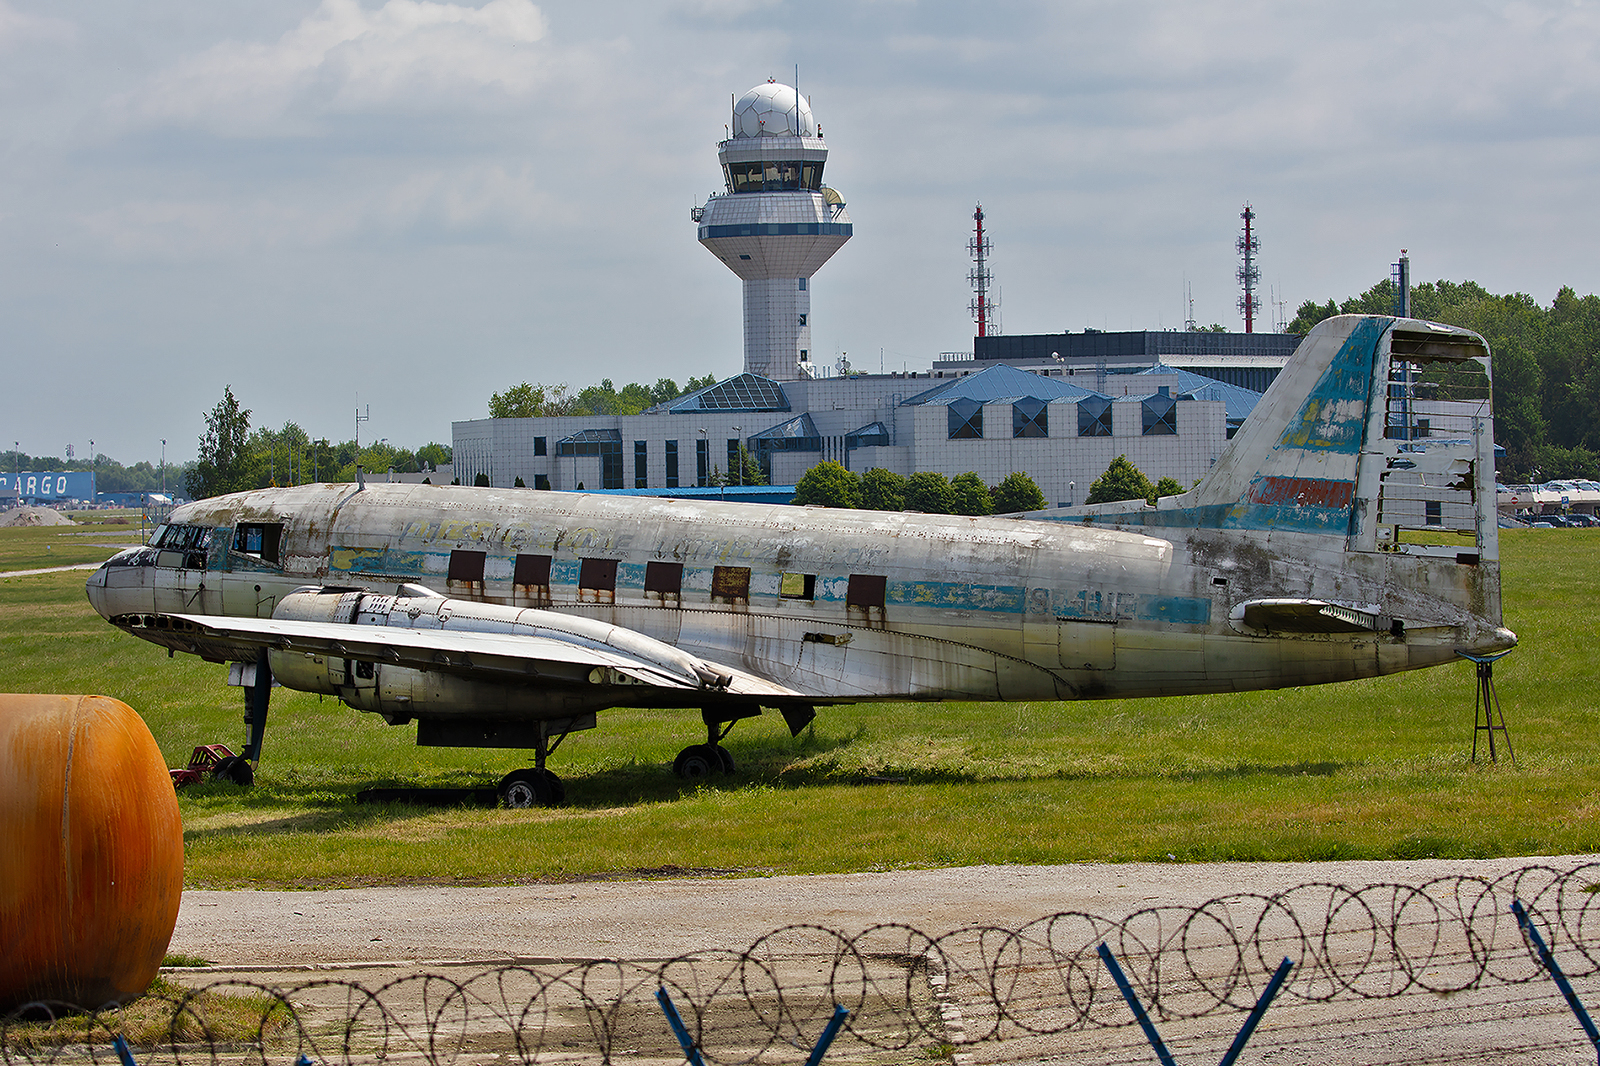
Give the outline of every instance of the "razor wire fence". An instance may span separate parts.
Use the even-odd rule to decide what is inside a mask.
[[[117,1062],[116,1035],[133,1046],[121,1066],[298,1062],[343,1066],[396,1060],[431,1066],[702,1061],[709,1066],[760,1066],[828,1062],[1100,1062],[1213,1061],[1225,1054],[1253,1008],[1260,1021],[1238,1061],[1342,1063],[1596,1062],[1600,1057],[1583,1004],[1600,1005],[1600,863],[1565,870],[1533,865],[1496,878],[1446,877],[1415,885],[1307,883],[1278,893],[1229,895],[1195,906],[1153,906],[1116,919],[1080,912],[1057,912],[1015,929],[975,925],[935,935],[901,924],[881,924],[853,933],[804,924],[775,929],[741,951],[703,951],[667,959],[522,962],[473,968],[441,967],[370,984],[360,976],[222,978],[197,972],[131,1006],[72,1016],[39,1003],[0,1022],[0,1061],[7,1066]],[[1549,951],[1544,958],[1512,910],[1516,901]],[[846,1012],[831,1047],[822,1038],[841,1007]],[[1270,1005],[1261,1005],[1275,973],[1282,983]]]

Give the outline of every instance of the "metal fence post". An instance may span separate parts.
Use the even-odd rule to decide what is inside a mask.
[[[1597,1061],[1600,1061],[1600,1034],[1569,981],[1519,900],[1513,899],[1511,909],[1523,931],[1534,944],[1541,962],[1551,975],[1597,1053]]]
[[[1176,1066],[1175,1061],[1136,995],[1130,983],[1108,947],[1103,942],[1097,947],[1097,952],[1110,973],[1163,1066]],[[1268,1007],[1279,991],[1293,965],[1291,960],[1285,957],[1277,968],[1221,1061],[1219,1066],[1232,1066],[1248,1042]]]

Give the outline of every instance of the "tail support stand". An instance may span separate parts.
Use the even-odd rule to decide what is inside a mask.
[[[1096,950],[1110,973],[1163,1066],[1176,1066],[1175,1061],[1138,998],[1124,972],[1107,946],[1102,942]],[[1287,977],[1294,963],[1286,956],[1279,965],[1226,1053],[1221,1060],[1220,1066],[1233,1066]]]
[[[1495,733],[1500,733],[1510,761],[1514,762],[1514,753],[1498,698],[1494,688],[1492,669],[1494,662],[1510,652],[1506,651],[1488,656],[1475,656],[1460,652],[1456,652],[1476,665],[1477,683],[1475,701],[1474,736],[1471,761],[1476,763],[1479,733],[1487,734],[1487,747],[1491,764],[1497,761]]]
[[[1541,963],[1550,974],[1597,1053],[1597,1061],[1600,1061],[1600,1034],[1569,981],[1519,900],[1514,900],[1511,909],[1519,925],[1535,947]]]
[[[670,1026],[691,1066],[705,1066],[701,1053],[687,1029],[665,988],[661,986],[656,993],[656,997]],[[837,1005],[833,1014],[806,1062],[806,1066],[819,1066],[822,1060],[849,1014],[847,1008]]]

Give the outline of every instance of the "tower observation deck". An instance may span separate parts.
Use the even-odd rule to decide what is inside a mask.
[[[717,145],[726,188],[692,211],[700,243],[743,280],[744,370],[782,382],[814,375],[810,338],[810,280],[815,273],[852,235],[852,225],[840,194],[821,183],[828,150],[808,104],[791,86],[769,81],[750,90],[734,104],[730,137]]]

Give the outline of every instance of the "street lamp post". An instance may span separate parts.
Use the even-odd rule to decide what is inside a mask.
[[[162,494],[164,498],[167,494],[167,490],[165,472],[165,463],[164,454],[167,441],[163,438],[161,441],[161,465],[162,487]]]

